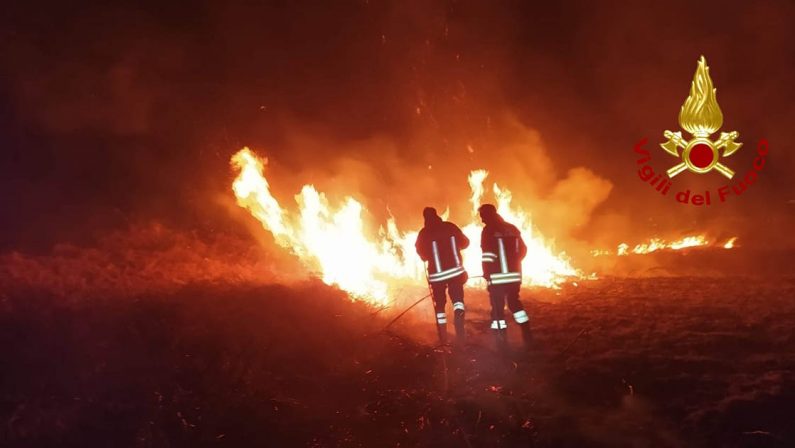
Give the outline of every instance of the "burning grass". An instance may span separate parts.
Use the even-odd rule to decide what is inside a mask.
[[[282,206],[272,194],[270,182],[263,172],[269,160],[257,156],[248,148],[243,148],[232,157],[231,162],[236,174],[232,187],[238,205],[247,210],[274,238],[277,243],[298,257],[307,268],[319,270],[324,283],[337,286],[356,297],[378,305],[388,305],[394,294],[408,282],[423,283],[424,266],[413,248],[419,230],[400,230],[393,216],[376,232],[370,232],[362,216],[365,207],[353,197],[345,197],[340,206],[331,205],[326,195],[307,183],[295,197],[298,208],[292,212]],[[494,200],[501,215],[519,228],[528,247],[528,254],[522,266],[526,284],[555,287],[569,278],[583,276],[582,272],[574,268],[565,253],[555,253],[552,243],[535,229],[529,212],[512,202],[512,192],[493,183],[492,187]],[[462,226],[462,230],[472,242],[463,252],[463,265],[473,278],[481,275],[479,243],[482,228],[476,212],[488,192],[483,186],[489,172],[483,170],[473,170],[469,175],[468,180],[471,192],[470,201],[472,206],[471,223]]]
[[[172,292],[188,284],[196,283],[213,284],[256,284],[287,278],[288,269],[277,269],[277,263],[284,267],[283,257],[278,258],[246,240],[229,234],[217,233],[199,235],[195,232],[182,232],[155,222],[148,222],[102,236],[93,246],[79,246],[66,243],[55,245],[49,253],[41,254],[14,252],[0,254],[0,289],[15,290],[24,287],[47,291],[62,298],[85,297],[130,297],[152,292],[160,294]]]

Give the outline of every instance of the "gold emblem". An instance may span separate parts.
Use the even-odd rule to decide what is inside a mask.
[[[719,149],[723,149],[723,157],[728,157],[741,147],[743,143],[735,142],[739,135],[737,131],[727,132],[722,132],[716,141],[712,141],[709,136],[717,131],[723,123],[723,116],[716,99],[716,90],[709,75],[709,70],[705,58],[701,55],[691,86],[690,93],[681,108],[679,115],[679,125],[694,137],[689,141],[684,139],[681,132],[673,132],[666,130],[664,136],[668,141],[660,145],[664,150],[677,158],[681,157],[682,161],[668,170],[668,175],[671,179],[686,169],[696,173],[702,174],[714,169],[730,179],[734,176],[734,171],[720,162]],[[679,147],[683,150],[680,156]]]

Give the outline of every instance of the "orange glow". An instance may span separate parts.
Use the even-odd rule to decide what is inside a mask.
[[[267,178],[263,174],[268,159],[259,159],[249,148],[244,148],[232,157],[231,163],[238,172],[232,186],[238,205],[248,210],[274,238],[277,243],[294,253],[310,271],[317,270],[324,283],[338,286],[355,297],[379,305],[387,305],[401,287],[411,284],[422,286],[424,282],[424,267],[413,249],[418,230],[406,231],[399,229],[393,216],[374,234],[370,233],[362,217],[363,205],[352,197],[346,197],[340,205],[332,206],[322,192],[318,192],[312,185],[305,185],[296,197],[298,213],[287,212],[272,195]],[[493,191],[499,212],[521,230],[528,247],[528,255],[523,264],[525,284],[556,287],[570,277],[581,277],[581,273],[572,267],[566,254],[554,254],[549,243],[533,229],[530,214],[512,204],[511,191],[494,184]],[[472,221],[461,228],[471,241],[470,247],[464,251],[464,264],[471,278],[482,276],[479,242],[482,228],[476,211],[485,193],[484,182],[489,173],[484,170],[471,171],[469,182],[471,191]]]
[[[709,241],[702,235],[697,236],[692,236],[686,237],[678,241],[673,242],[669,244],[669,247],[674,250],[684,249],[685,248],[701,246],[705,246],[709,244]]]
[[[713,247],[715,244],[714,240],[710,240],[704,235],[695,235],[693,236],[687,236],[675,241],[667,241],[660,238],[653,238],[644,243],[638,244],[631,248],[627,243],[622,243],[618,245],[615,253],[608,250],[592,250],[591,255],[596,256],[614,255],[623,256],[631,254],[647,254],[661,250],[678,250],[696,247]],[[726,243],[720,246],[726,249],[730,249],[734,247],[737,237],[732,237]]]

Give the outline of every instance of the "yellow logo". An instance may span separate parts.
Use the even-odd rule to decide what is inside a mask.
[[[692,172],[702,174],[714,169],[730,179],[734,176],[734,171],[720,162],[719,149],[723,149],[723,157],[727,157],[741,148],[742,144],[734,141],[739,135],[738,131],[722,132],[716,141],[712,141],[709,137],[723,125],[723,115],[716,99],[716,90],[709,75],[709,70],[705,58],[701,55],[691,86],[689,95],[682,106],[679,115],[679,125],[694,137],[690,140],[685,140],[682,136],[682,132],[673,132],[666,130],[663,136],[669,140],[660,145],[665,151],[678,158],[683,160],[679,163],[666,171],[670,179],[687,169]],[[679,148],[684,149],[680,155]]]

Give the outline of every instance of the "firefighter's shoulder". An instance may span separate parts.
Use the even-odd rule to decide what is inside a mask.
[[[417,237],[417,241],[424,239],[427,233],[427,229],[424,227],[418,232]]]
[[[455,224],[451,222],[447,221],[444,221],[443,224],[445,231],[451,233],[456,231],[460,228]]]
[[[506,223],[505,228],[505,232],[511,236],[520,236],[521,234],[520,230],[514,225],[510,223]]]

